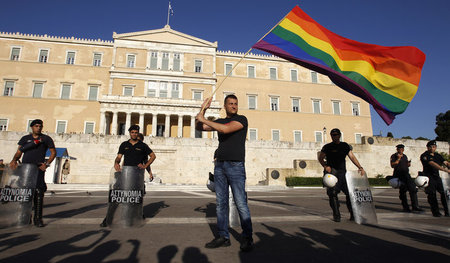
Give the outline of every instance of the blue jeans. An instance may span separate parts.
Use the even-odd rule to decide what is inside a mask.
[[[214,179],[216,195],[217,209],[216,207],[217,219],[217,223],[219,232],[219,236],[229,239],[229,233],[228,229],[229,223],[229,185],[231,188],[232,192],[239,214],[241,225],[243,231],[242,235],[246,237],[251,237],[253,231],[250,213],[247,202],[247,195],[245,191],[245,185],[246,175],[244,162],[224,161],[216,161],[214,171]]]

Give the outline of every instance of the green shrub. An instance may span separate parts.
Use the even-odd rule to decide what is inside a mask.
[[[289,187],[298,186],[322,186],[322,177],[287,177],[286,180],[286,186],[291,186]],[[369,180],[369,184],[372,186],[389,186],[389,185],[385,178],[377,177],[379,178],[368,178]]]

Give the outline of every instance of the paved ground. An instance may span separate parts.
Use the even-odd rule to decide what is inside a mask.
[[[155,188],[148,191],[144,201],[144,212],[147,218],[145,227],[133,229],[112,228],[103,229],[98,226],[106,212],[107,191],[69,191],[57,190],[52,194],[48,193],[45,198],[44,219],[46,228],[0,228],[0,262],[197,262],[327,262],[331,260],[335,262],[446,262],[450,261],[450,217],[432,218],[424,193],[419,192],[419,202],[426,212],[422,214],[401,213],[398,192],[392,189],[373,189],[379,224],[375,226],[359,225],[349,221],[345,204],[341,201],[342,223],[331,222],[331,213],[324,189],[270,189],[264,192],[259,188],[249,192],[249,200],[254,226],[255,249],[249,253],[240,253],[239,248],[239,227],[232,229],[231,247],[211,250],[204,248],[204,244],[212,239],[215,228],[215,198],[212,193],[204,191],[192,191],[187,188],[159,191]],[[341,195],[340,200],[346,199]]]

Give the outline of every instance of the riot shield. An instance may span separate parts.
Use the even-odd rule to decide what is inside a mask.
[[[443,171],[439,171],[440,175],[443,185],[444,192],[447,200],[447,206],[449,210],[447,211],[450,211],[450,174]]]
[[[362,175],[356,171],[346,171],[346,178],[348,189],[350,196],[352,208],[356,224],[377,224],[377,218],[374,205],[372,193],[369,184],[368,179],[366,174]]]
[[[24,226],[29,225],[31,219],[33,199],[37,178],[39,172],[37,164],[21,164],[14,170],[10,169],[9,167],[5,169],[0,183],[0,227],[19,226]]]
[[[111,173],[110,188],[109,192],[107,217],[108,225],[120,227],[137,227],[142,226],[145,222],[143,216],[144,183],[144,169],[141,169],[136,166],[123,166],[121,171],[117,172],[113,169]]]

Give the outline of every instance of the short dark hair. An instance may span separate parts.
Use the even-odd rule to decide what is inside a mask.
[[[238,99],[234,94],[230,94],[226,96],[224,100],[224,105],[226,103],[227,99],[231,98],[232,99],[238,100]]]
[[[341,135],[341,131],[337,128],[333,128],[330,132],[330,135],[336,134]]]
[[[142,133],[138,133],[138,136],[137,136],[139,140],[143,141],[144,139],[144,135]]]
[[[133,130],[135,130],[139,131],[140,129],[141,128],[137,125],[131,125],[129,129],[128,130],[129,132]]]
[[[30,127],[31,127],[37,124],[43,125],[43,121],[40,119],[36,119],[34,120],[30,123]]]

